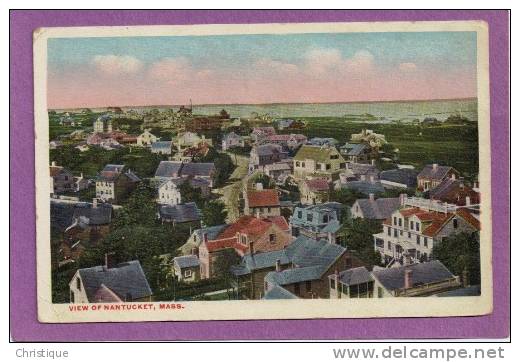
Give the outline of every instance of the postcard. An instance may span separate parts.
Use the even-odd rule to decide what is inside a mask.
[[[39,321],[49,323],[404,317],[477,316],[493,311],[488,30],[485,21],[449,21],[445,22],[388,22],[41,28],[34,31],[35,169],[37,228],[37,288]]]

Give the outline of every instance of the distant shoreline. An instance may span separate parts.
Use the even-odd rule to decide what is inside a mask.
[[[274,103],[237,103],[193,104],[192,107],[204,107],[231,106],[235,107],[240,106],[285,106],[294,105],[298,106],[305,105],[314,105],[355,104],[391,103],[410,103],[433,102],[444,102],[467,101],[478,101],[478,97],[469,97],[467,98],[435,99],[407,100],[392,100],[370,101],[348,101],[326,102],[314,102]],[[177,108],[188,104],[171,104],[169,105],[129,105],[121,106],[117,105],[103,106],[88,106],[72,108],[48,108],[48,111],[70,111],[84,109],[106,109],[115,107],[124,109],[133,108]]]

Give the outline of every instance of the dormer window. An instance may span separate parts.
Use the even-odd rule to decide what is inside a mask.
[[[76,278],[76,288],[81,291],[81,282],[80,278]]]

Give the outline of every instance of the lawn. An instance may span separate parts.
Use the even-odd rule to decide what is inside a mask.
[[[436,163],[450,165],[459,170],[465,177],[472,178],[478,173],[478,130],[476,124],[460,125],[451,124],[449,125],[443,124],[435,126],[426,126],[410,124],[380,124],[367,122],[365,123],[351,122],[343,118],[335,117],[329,117],[321,118],[313,117],[304,119],[308,126],[301,132],[310,138],[315,137],[331,137],[337,139],[342,144],[349,140],[352,133],[359,133],[363,129],[371,129],[386,136],[387,141],[399,149],[400,163],[411,164],[420,169],[427,163]]]

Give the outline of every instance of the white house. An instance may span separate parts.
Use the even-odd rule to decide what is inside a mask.
[[[153,143],[157,142],[159,138],[154,135],[150,132],[150,129],[145,129],[144,132],[137,137],[137,145],[142,146],[149,146]]]
[[[226,150],[230,148],[237,147],[244,147],[244,141],[242,137],[234,132],[230,132],[223,137],[222,142],[222,150]]]
[[[454,209],[451,211],[435,211],[424,209],[417,207],[406,207],[393,212],[390,217],[383,222],[383,232],[373,235],[374,239],[374,249],[381,254],[381,258],[387,263],[393,260],[397,261],[401,261],[405,255],[410,255],[413,261],[423,261],[428,260],[431,256],[434,246],[445,238],[460,232],[478,232],[480,229],[480,222],[467,210],[462,208]]]
[[[164,182],[159,185],[158,190],[158,196],[157,203],[164,205],[177,205],[181,203],[181,194],[177,184],[174,180],[170,179],[170,180]]]

